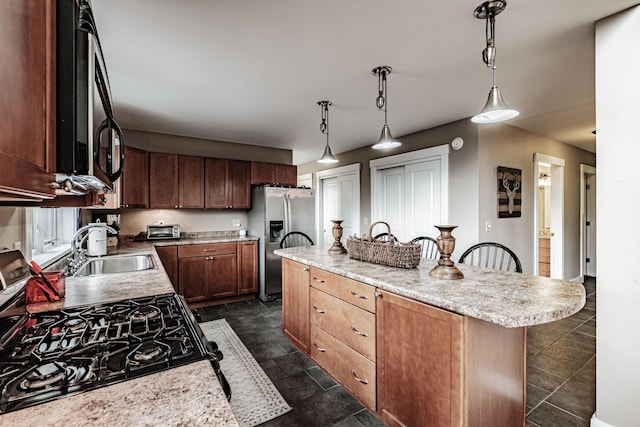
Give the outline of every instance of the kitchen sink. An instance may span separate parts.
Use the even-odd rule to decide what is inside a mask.
[[[74,275],[82,277],[88,276],[126,272],[139,271],[158,268],[153,262],[153,258],[151,254],[143,255],[127,255],[106,257],[91,259],[80,267]]]

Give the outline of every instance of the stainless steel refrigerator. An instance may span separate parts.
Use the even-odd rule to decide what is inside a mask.
[[[301,188],[257,187],[252,190],[252,207],[248,214],[248,225],[247,230],[249,234],[260,237],[259,246],[259,298],[264,301],[272,300],[280,297],[282,292],[281,271],[281,258],[274,254],[274,250],[278,249],[283,236],[290,231],[300,231],[306,233],[316,244],[315,221],[315,192],[311,189]]]

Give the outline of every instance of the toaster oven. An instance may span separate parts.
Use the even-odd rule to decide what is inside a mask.
[[[180,238],[180,226],[176,224],[171,225],[147,225],[147,239],[149,240],[172,239],[176,239]]]

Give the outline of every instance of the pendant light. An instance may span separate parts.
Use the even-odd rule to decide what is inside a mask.
[[[376,106],[380,109],[384,111],[384,126],[383,126],[380,138],[377,143],[371,147],[376,150],[396,148],[402,144],[392,136],[387,121],[387,75],[391,73],[392,69],[390,66],[378,66],[372,70],[372,73],[378,77],[378,96],[376,99]]]
[[[506,0],[495,0],[493,1],[487,1],[483,3],[475,9],[474,15],[477,19],[486,19],[486,46],[482,53],[483,60],[487,66],[492,68],[493,82],[487,101],[483,109],[471,119],[472,122],[481,124],[490,123],[495,123],[507,120],[517,116],[519,112],[507,106],[503,99],[499,89],[496,84],[496,69],[495,58],[496,54],[495,41],[495,17],[506,8]]]
[[[327,164],[340,162],[333,156],[329,144],[329,125],[328,110],[328,106],[333,104],[329,101],[324,100],[317,103],[321,106],[321,118],[320,129],[323,134],[326,134],[326,144],[323,155],[317,162]]]

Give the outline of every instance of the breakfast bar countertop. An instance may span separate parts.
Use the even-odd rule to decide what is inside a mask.
[[[380,289],[457,313],[475,318],[508,328],[532,326],[557,320],[573,315],[583,307],[586,301],[585,287],[580,283],[524,274],[501,271],[456,264],[465,276],[461,280],[444,280],[431,277],[428,272],[437,264],[435,260],[421,259],[420,265],[413,269],[395,268],[351,259],[348,254],[338,255],[329,255],[327,246],[310,246],[276,250],[274,254],[374,286]]]

